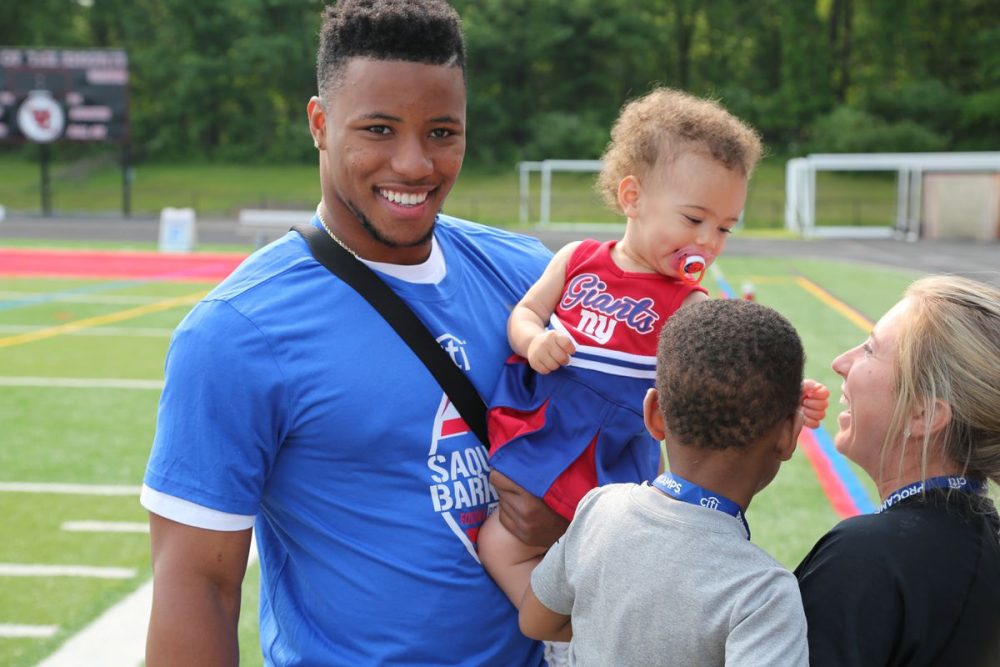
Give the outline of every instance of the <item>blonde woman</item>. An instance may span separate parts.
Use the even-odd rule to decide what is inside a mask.
[[[919,279],[876,325],[867,341],[837,357],[832,368],[845,379],[836,448],[873,478],[883,503],[879,513],[845,520],[824,536],[796,569],[809,626],[811,665],[1000,665],[1000,519],[988,493],[988,480],[1000,483],[1000,289],[963,278],[942,276]]]

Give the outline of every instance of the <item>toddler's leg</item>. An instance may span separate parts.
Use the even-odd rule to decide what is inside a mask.
[[[498,511],[489,516],[480,529],[478,536],[478,551],[481,562],[491,576],[509,598],[515,607],[519,608],[524,594],[530,584],[531,572],[540,561],[547,549],[526,545],[506,529],[500,521]]]

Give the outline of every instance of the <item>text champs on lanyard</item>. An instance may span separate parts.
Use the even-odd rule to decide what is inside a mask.
[[[711,492],[704,488],[669,472],[665,472],[652,481],[653,486],[676,500],[723,512],[738,519],[743,525],[748,541],[750,538],[750,529],[743,512],[739,505],[725,497]]]
[[[963,476],[939,476],[916,482],[901,488],[889,494],[884,501],[878,511],[880,513],[885,511],[894,505],[906,499],[922,493],[926,490],[941,488],[946,488],[956,491],[975,495],[985,493],[987,483],[983,480],[970,480]]]

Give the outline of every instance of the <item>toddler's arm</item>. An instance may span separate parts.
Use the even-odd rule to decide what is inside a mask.
[[[829,389],[815,380],[805,379],[802,383],[801,411],[804,418],[804,426],[811,428],[817,428],[824,417],[829,404]]]
[[[564,334],[545,329],[562,295],[568,260],[580,242],[574,242],[565,246],[556,253],[537,282],[533,284],[512,311],[508,321],[508,338],[513,351],[528,360],[530,366],[538,373],[545,374],[555,370],[568,363],[571,355],[575,350],[574,342]]]
[[[540,602],[529,585],[524,594],[519,610],[519,627],[524,635],[533,639],[553,641],[572,641],[571,617],[552,611]]]

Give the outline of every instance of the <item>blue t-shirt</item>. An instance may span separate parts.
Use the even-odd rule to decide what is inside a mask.
[[[312,258],[302,237],[292,232],[252,256],[190,312],[175,332],[166,360],[166,378],[145,485],[155,491],[230,515],[256,515],[255,530],[261,566],[260,619],[262,648],[267,664],[539,665],[540,646],[519,634],[516,611],[478,563],[475,545],[478,528],[498,499],[489,483],[485,452],[424,366],[367,302]],[[510,310],[545,267],[550,253],[536,240],[440,215],[434,235],[446,261],[447,275],[436,284],[411,283],[383,275],[383,279],[410,304],[483,396],[490,396],[509,348],[504,329]]]

